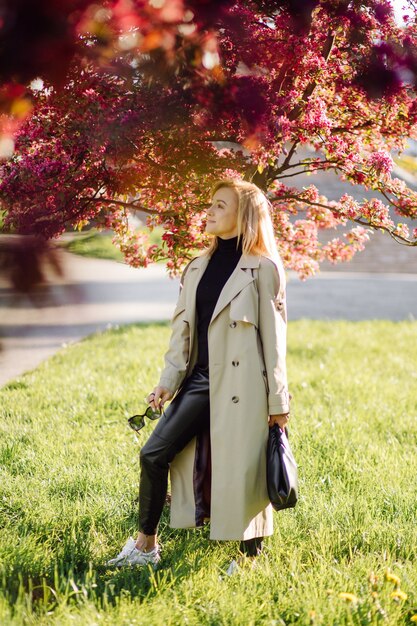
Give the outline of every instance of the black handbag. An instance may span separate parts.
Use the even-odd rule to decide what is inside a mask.
[[[298,498],[298,476],[297,465],[293,455],[288,441],[287,430],[282,431],[278,425],[274,424],[269,430],[267,449],[267,486],[269,498],[272,505],[275,510],[280,510],[293,507],[296,505]]]

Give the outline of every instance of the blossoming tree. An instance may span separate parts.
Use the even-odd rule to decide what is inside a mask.
[[[81,4],[75,19],[72,15],[74,50],[64,79],[43,75],[45,87],[30,95],[34,108],[14,134],[14,154],[0,165],[0,199],[8,228],[18,233],[57,237],[68,226],[81,227],[92,220],[100,226],[112,229],[128,263],[139,267],[167,256],[169,270],[175,274],[198,248],[205,246],[204,215],[212,182],[219,177],[243,177],[261,186],[270,198],[278,244],[286,266],[304,278],[314,273],[322,260],[346,261],[363,248],[372,230],[382,229],[402,245],[417,246],[417,228],[408,226],[417,216],[417,194],[392,175],[391,149],[403,150],[407,137],[417,138],[416,59],[417,27],[410,15],[401,29],[396,23],[389,0],[307,0],[303,2],[248,0],[213,2],[172,0],[110,1]],[[377,192],[379,197],[361,202],[346,194],[331,202],[312,184],[302,188],[291,186],[291,178],[300,172],[313,173],[332,170],[342,179]],[[145,211],[148,227],[163,226],[163,246],[150,245],[148,235],[128,224],[130,211]],[[318,231],[351,224],[347,232],[322,244]],[[299,148],[308,144],[317,151],[309,157],[301,157]]]

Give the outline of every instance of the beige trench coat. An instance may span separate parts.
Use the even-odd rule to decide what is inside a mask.
[[[235,269],[222,289],[211,319],[208,331],[211,462],[212,466],[211,487],[210,538],[217,540],[244,540],[273,534],[272,510],[266,489],[266,448],[268,433],[268,415],[287,412],[289,408],[286,369],[286,322],[285,275],[281,262],[275,262],[264,256],[242,255]],[[159,384],[176,393],[196,362],[197,354],[196,309],[196,289],[209,261],[209,255],[202,255],[192,260],[185,269],[181,281],[179,298],[172,319],[172,334]],[[196,442],[194,438],[187,447],[176,456],[170,467],[171,487],[171,526],[178,529],[196,526],[193,484],[193,471]]]

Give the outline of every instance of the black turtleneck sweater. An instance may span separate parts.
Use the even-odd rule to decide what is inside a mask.
[[[199,282],[196,293],[197,326],[198,340],[198,352],[197,365],[201,367],[208,367],[208,344],[207,337],[209,324],[220,294],[225,284],[236,267],[242,253],[242,238],[236,248],[238,237],[234,237],[229,239],[223,239],[218,236],[218,246],[212,255],[205,271]]]

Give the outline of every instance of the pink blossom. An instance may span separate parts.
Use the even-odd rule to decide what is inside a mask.
[[[290,121],[286,115],[281,115],[276,118],[276,126],[277,130],[280,134],[283,141],[288,141],[291,137],[294,126],[293,122]]]
[[[384,174],[388,175],[392,171],[394,164],[393,160],[390,154],[385,151],[381,150],[372,153],[368,159],[368,165],[375,170],[378,174]]]
[[[410,234],[409,232],[409,228],[406,224],[402,223],[397,223],[393,232],[398,235],[405,238],[408,238]]]
[[[350,219],[356,219],[360,214],[360,207],[358,203],[353,198],[353,197],[345,193],[340,199],[339,203],[337,205],[337,209],[340,214],[344,215]]]
[[[264,187],[272,204],[272,222],[285,265],[304,278],[315,273],[323,260],[348,261],[366,243],[368,231],[355,227],[344,236],[327,241],[324,231],[357,220],[409,237],[402,221],[417,218],[417,194],[398,179],[391,179],[392,163],[390,151],[404,149],[405,138],[416,136],[417,100],[409,86],[374,99],[366,90],[379,87],[380,76],[368,74],[363,87],[354,82],[378,51],[385,54],[389,67],[411,62],[407,52],[417,46],[417,35],[410,23],[404,31],[384,16],[390,13],[390,2],[384,0],[381,20],[374,6],[365,11],[360,3],[310,3],[300,19],[295,21],[287,2],[271,17],[266,3],[193,3],[191,12],[181,0],[153,9],[148,3],[108,0],[104,39],[78,50],[79,57],[73,59],[65,86],[34,96],[33,114],[9,128],[6,120],[1,128],[15,137],[15,156],[0,162],[0,198],[8,227],[19,232],[38,232],[52,238],[68,226],[93,222],[114,230],[116,240],[128,263],[140,267],[165,257],[170,273],[178,272],[191,254],[207,245],[202,218],[213,182],[222,177],[253,180]],[[341,180],[383,192],[390,200],[355,200],[347,193],[338,201],[329,201],[319,185],[301,186],[294,173],[311,174],[313,170],[333,172]],[[127,210],[116,203],[132,204],[146,211],[148,229],[163,227],[162,245],[156,246],[129,226]],[[85,33],[94,24],[95,7],[79,12],[76,33]],[[137,28],[138,36],[126,54],[119,44],[119,33]],[[242,150],[216,150],[216,142],[232,142]],[[317,153],[305,158],[296,141],[310,145]],[[144,74],[132,65],[132,55],[144,63]],[[182,34],[175,16],[191,26]],[[328,34],[338,31],[329,51]],[[397,227],[392,217],[396,214],[402,218]],[[201,62],[207,54],[214,63]]]
[[[332,123],[327,114],[326,104],[321,100],[312,101],[311,98],[308,103],[302,124],[304,129],[311,133],[322,131],[326,132],[332,127]]]
[[[361,214],[368,219],[369,222],[377,226],[380,225],[384,226],[393,227],[395,222],[390,218],[389,207],[382,202],[381,200],[377,199],[372,199],[364,202],[361,207]]]
[[[321,207],[310,206],[307,210],[307,217],[317,223],[318,227],[322,229],[334,228],[341,222],[335,216],[333,212],[329,207],[329,209]]]
[[[350,232],[344,234],[344,236],[349,242],[352,246],[354,250],[363,250],[365,246],[365,242],[369,240],[372,229],[367,229],[361,226],[358,226],[351,229]]]
[[[242,180],[242,173],[236,170],[235,170],[229,168],[225,169],[223,173],[223,177],[226,178],[233,180]]]

